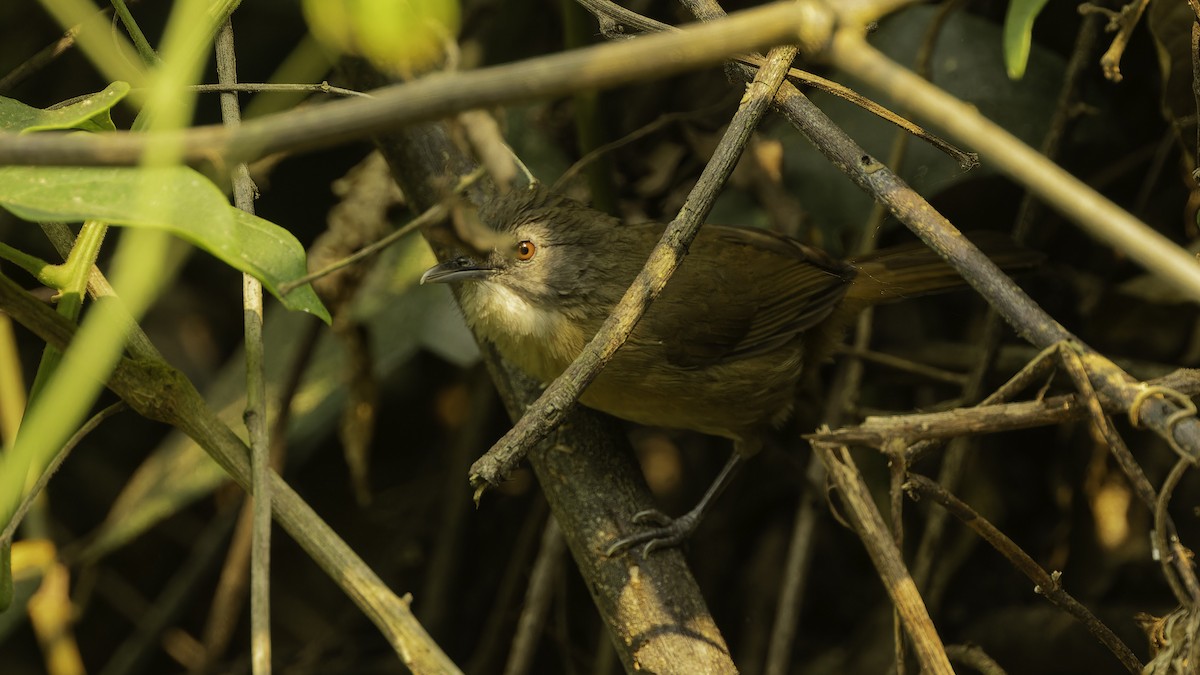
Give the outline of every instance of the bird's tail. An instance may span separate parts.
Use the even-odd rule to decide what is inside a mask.
[[[929,248],[918,242],[880,250],[851,260],[850,264],[857,268],[857,274],[847,293],[846,299],[852,304],[869,305],[950,290],[966,286],[966,282],[955,269]],[[1000,233],[986,232],[972,233],[968,239],[1004,271],[1011,272],[1034,267],[1044,258],[1040,253],[1022,248]]]

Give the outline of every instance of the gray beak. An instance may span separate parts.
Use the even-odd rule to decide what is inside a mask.
[[[420,284],[433,283],[443,283],[482,279],[490,276],[496,272],[494,268],[481,265],[471,258],[463,256],[436,265],[425,271],[420,279]]]

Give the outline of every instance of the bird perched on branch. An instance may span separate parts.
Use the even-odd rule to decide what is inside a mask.
[[[674,520],[656,511],[637,513],[635,522],[656,525],[612,543],[609,554],[645,543],[644,554],[659,546],[677,545],[689,535],[745,457],[758,451],[766,434],[789,417],[802,371],[828,357],[857,313],[871,304],[962,286],[963,279],[932,251],[917,245],[884,250],[844,262],[790,238],[756,229],[708,225],[701,228],[685,259],[624,344],[580,396],[584,405],[639,424],[697,431],[734,440],[733,456],[695,509]],[[425,271],[421,283],[461,283],[459,299],[467,322],[515,365],[547,384],[563,372],[600,328],[646,261],[666,227],[659,223],[628,224],[537,185],[518,189],[482,207],[479,218],[488,229],[486,250],[473,250]],[[989,253],[1001,266],[1022,266],[1036,260],[1010,243],[993,246]]]

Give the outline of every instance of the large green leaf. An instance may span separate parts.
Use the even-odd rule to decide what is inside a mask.
[[[0,167],[0,205],[24,220],[79,221],[93,219],[116,225],[164,229],[198,246],[240,271],[253,275],[289,309],[310,312],[328,323],[331,317],[309,285],[298,287],[283,298],[278,291],[280,285],[306,274],[305,249],[286,229],[232,207],[218,188],[197,171],[180,165],[153,169],[133,167]]]
[[[100,92],[80,98],[69,104],[53,109],[34,108],[16,100],[0,96],[0,131],[11,132],[25,132],[76,129],[91,131],[109,131],[116,130],[109,113],[112,107],[128,94],[131,86],[127,83],[118,81],[111,84]]]
[[[1009,77],[1014,80],[1021,79],[1025,72],[1029,57],[1032,40],[1032,30],[1034,21],[1048,0],[1011,0],[1006,14],[1003,31],[1003,45],[1006,68]]]

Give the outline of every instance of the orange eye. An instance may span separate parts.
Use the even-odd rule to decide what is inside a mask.
[[[536,255],[537,249],[536,245],[532,241],[525,240],[518,243],[516,247],[516,256],[518,260],[525,261],[531,260]]]

